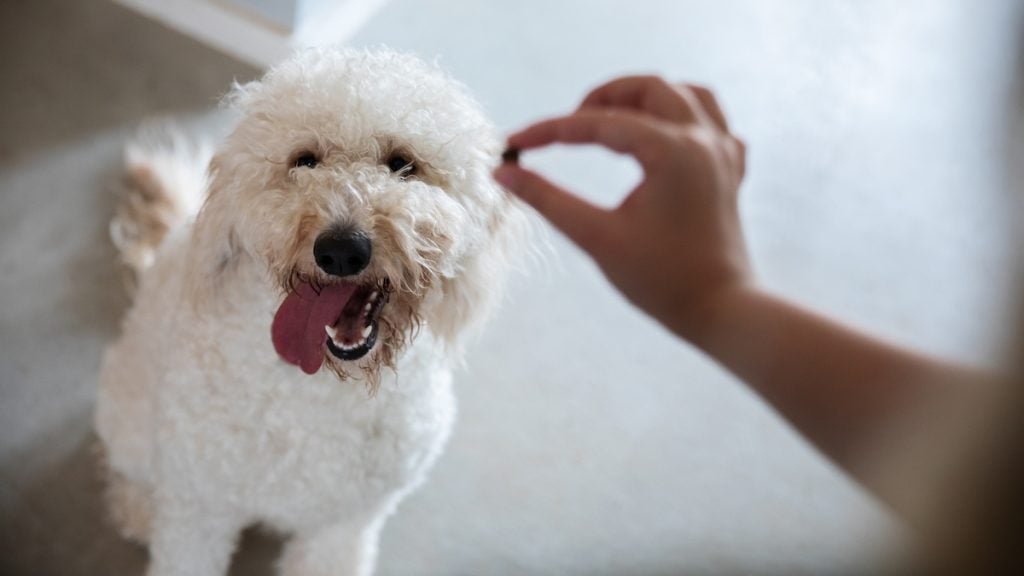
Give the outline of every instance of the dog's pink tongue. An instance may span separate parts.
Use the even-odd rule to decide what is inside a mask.
[[[355,286],[346,284],[325,286],[318,293],[309,283],[300,283],[285,299],[275,315],[272,327],[272,340],[276,351],[286,361],[298,366],[307,374],[312,374],[318,371],[324,360],[324,346],[328,337],[324,326],[333,325],[355,290]]]

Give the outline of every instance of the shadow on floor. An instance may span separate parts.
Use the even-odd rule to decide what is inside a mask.
[[[106,515],[101,471],[97,465],[95,436],[87,431],[65,457],[31,475],[17,469],[18,462],[8,463],[0,473],[4,478],[15,479],[13,493],[4,495],[0,509],[0,573],[6,576],[94,576],[98,574],[144,575],[147,556],[145,548],[120,538]],[[276,558],[281,554],[282,538],[254,529],[245,532],[230,571],[231,576],[271,576]],[[89,421],[73,423],[72,429],[89,430]]]

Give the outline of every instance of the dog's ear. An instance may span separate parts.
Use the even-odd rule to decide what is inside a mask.
[[[238,230],[239,205],[238,174],[243,172],[240,165],[242,155],[228,153],[223,149],[214,155],[208,166],[206,199],[196,219],[191,240],[189,265],[187,283],[196,302],[206,300],[213,296],[224,275],[232,271],[244,253]],[[263,95],[265,86],[259,79],[242,84],[235,81],[229,93],[224,96],[222,106],[232,109],[244,115],[250,114]],[[242,125],[235,128],[237,134]]]
[[[434,307],[433,317],[427,319],[433,333],[454,351],[458,352],[464,344],[468,336],[476,334],[503,298],[503,288],[510,272],[521,268],[529,255],[528,248],[536,231],[534,224],[523,204],[494,183],[488,170],[476,178],[477,186],[487,187],[482,196],[490,199],[491,208],[486,216],[484,237],[476,249],[467,255],[453,276],[443,278],[441,285],[443,305]]]
[[[207,197],[196,219],[190,240],[187,279],[193,301],[199,303],[210,299],[223,279],[236,265],[242,253],[237,233],[234,227],[235,200],[229,189],[230,178],[221,155],[217,153],[210,162],[209,169]]]

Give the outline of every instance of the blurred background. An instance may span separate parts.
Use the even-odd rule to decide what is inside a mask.
[[[91,410],[100,357],[128,304],[108,232],[123,142],[148,118],[170,118],[195,134],[216,139],[231,127],[231,113],[216,106],[232,82],[250,80],[298,46],[329,43],[400,48],[435,60],[470,87],[503,132],[572,109],[589,88],[618,74],[654,73],[713,86],[750,153],[741,206],[756,267],[764,284],[779,293],[898,342],[963,361],[993,364],[1008,330],[1012,241],[1017,218],[1007,170],[1022,141],[1012,126],[1021,5],[1014,0],[723,0],[627,0],[487,2],[460,0],[37,0],[0,5],[0,575],[143,574],[146,551],[120,540],[104,519],[92,455]],[[905,552],[901,524],[816,453],[745,387],[622,301],[588,260],[555,233],[551,262],[515,279],[508,300],[457,376],[460,415],[451,442],[426,485],[405,502],[384,529],[378,575],[535,574],[817,574],[878,572]],[[600,151],[558,148],[528,156],[525,162],[600,203],[613,204],[638,179],[636,165]],[[231,573],[269,575],[281,541],[252,531],[243,541]]]

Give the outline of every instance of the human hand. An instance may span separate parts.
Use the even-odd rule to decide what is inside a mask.
[[[617,208],[605,211],[512,162],[505,162],[493,173],[497,181],[524,200],[593,257],[608,279],[633,303],[688,340],[720,297],[749,283],[752,276],[739,218],[737,203],[738,189],[745,172],[745,145],[729,132],[726,119],[710,90],[692,85],[672,85],[658,77],[628,77],[614,80],[593,90],[574,113],[534,124],[508,137],[509,149],[526,150],[557,143],[579,144],[593,143],[636,158],[645,176]]]

